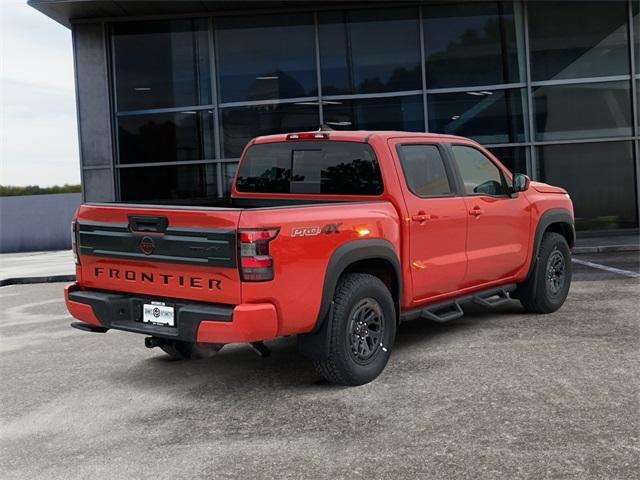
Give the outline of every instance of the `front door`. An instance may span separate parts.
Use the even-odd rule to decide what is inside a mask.
[[[446,152],[443,146],[434,144],[409,143],[404,139],[399,143],[391,146],[398,154],[405,184],[403,192],[409,217],[404,220],[409,223],[409,254],[408,262],[412,278],[414,303],[419,303],[427,299],[454,292],[459,289],[464,279],[466,264],[465,244],[466,240],[467,211],[464,198],[456,196],[451,166],[446,160]]]
[[[465,195],[464,199],[469,220],[467,234],[467,271],[464,281],[464,287],[473,287],[512,276],[522,267],[527,260],[530,231],[530,205],[525,196],[511,197],[504,173],[484,152],[472,146],[464,145],[451,145],[452,156],[461,178]]]

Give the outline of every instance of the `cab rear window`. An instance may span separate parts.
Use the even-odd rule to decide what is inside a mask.
[[[321,142],[306,141],[298,142],[275,143],[254,145],[250,147],[240,165],[236,182],[236,189],[241,192],[286,194],[380,195],[383,191],[382,179],[374,152],[368,144],[353,142],[335,142],[327,141]]]

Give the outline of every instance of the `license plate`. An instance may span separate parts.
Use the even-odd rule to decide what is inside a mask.
[[[150,323],[156,325],[168,326],[175,327],[174,316],[174,307],[168,306],[161,302],[153,302],[150,304],[143,304],[143,316],[142,321],[145,323]]]

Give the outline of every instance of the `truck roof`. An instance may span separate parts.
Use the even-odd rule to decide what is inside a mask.
[[[320,133],[327,133],[330,140],[345,141],[366,142],[374,136],[383,140],[392,138],[413,137],[421,137],[433,141],[445,141],[460,140],[469,141],[469,139],[458,136],[434,133],[396,131],[381,131],[359,130],[348,131],[320,130],[315,131],[295,132],[262,136],[255,138],[253,143],[258,144],[280,142],[287,141],[290,135],[296,135]]]

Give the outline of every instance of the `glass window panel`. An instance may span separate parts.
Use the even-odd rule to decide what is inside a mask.
[[[249,148],[239,170],[236,182],[236,188],[243,192],[276,193],[331,194],[342,195],[380,195],[383,191],[382,179],[374,152],[369,145],[357,142],[308,142],[288,142],[261,144],[254,145]]]
[[[413,96],[408,96],[351,100],[323,100],[324,123],[336,130],[377,130],[424,131],[424,122],[423,103],[421,94]]]
[[[422,89],[421,78],[418,15],[417,8],[362,10],[322,12],[319,15],[320,54],[323,95],[384,92]]]
[[[163,166],[124,168],[119,169],[120,179],[120,201],[131,202],[185,204],[210,204],[219,202],[217,195],[217,173],[215,164],[201,164],[203,165]]]
[[[465,146],[455,145],[452,146],[453,158],[458,168],[465,190],[468,195],[475,195],[479,194],[492,195],[506,195],[507,191],[506,184],[502,173],[498,167],[484,154],[480,151],[474,148]]]
[[[312,14],[280,14],[276,16],[233,17],[217,19],[215,23],[220,93],[221,102],[251,101],[271,99],[292,98],[317,95],[317,85],[314,28]]]
[[[542,181],[565,188],[571,195],[575,211],[576,225],[577,229],[598,229],[631,228],[637,227],[637,219],[634,162],[631,142],[608,142],[583,144],[553,145],[538,147],[538,164]]]
[[[211,159],[215,158],[214,143],[214,125],[212,109],[202,111],[186,111],[180,112],[122,116],[117,117],[118,126],[119,162],[123,164],[174,161],[185,161]]]
[[[513,173],[522,173],[531,176],[528,166],[529,149],[526,147],[493,147],[489,149],[494,156]]]
[[[624,136],[631,135],[631,105],[629,81],[607,82],[583,84],[546,86],[536,88],[533,93],[536,133],[536,140],[551,140],[585,138],[596,138],[610,136]]]
[[[446,5],[428,5],[423,8],[425,51],[428,88],[439,88],[519,82],[524,78],[524,53],[518,58],[518,51],[523,52],[524,47],[522,17],[517,3],[518,15],[514,15],[514,4],[510,2],[485,2],[476,4],[470,3],[461,3]]]
[[[482,143],[506,143],[526,141],[528,136],[526,117],[526,103],[521,88],[511,90],[477,91],[428,95],[429,129],[433,132],[458,135],[472,138]]]
[[[410,190],[416,195],[421,197],[438,196],[451,194],[451,188],[444,164],[443,159],[437,146],[431,145],[401,145],[401,163],[405,179]]]
[[[302,103],[252,106],[227,108],[222,109],[223,150],[225,158],[236,158],[240,156],[245,146],[252,138],[263,135],[314,130],[319,129],[319,111],[317,102]]]
[[[627,18],[627,1],[582,2],[578,5],[574,2],[540,1],[528,3],[529,33],[531,54],[531,70],[532,80],[564,79],[625,74],[629,74],[629,62]]]
[[[116,94],[118,111],[199,105],[211,103],[207,20],[203,19],[183,19],[178,20],[137,23],[124,22],[115,24],[113,28],[113,39]]]

